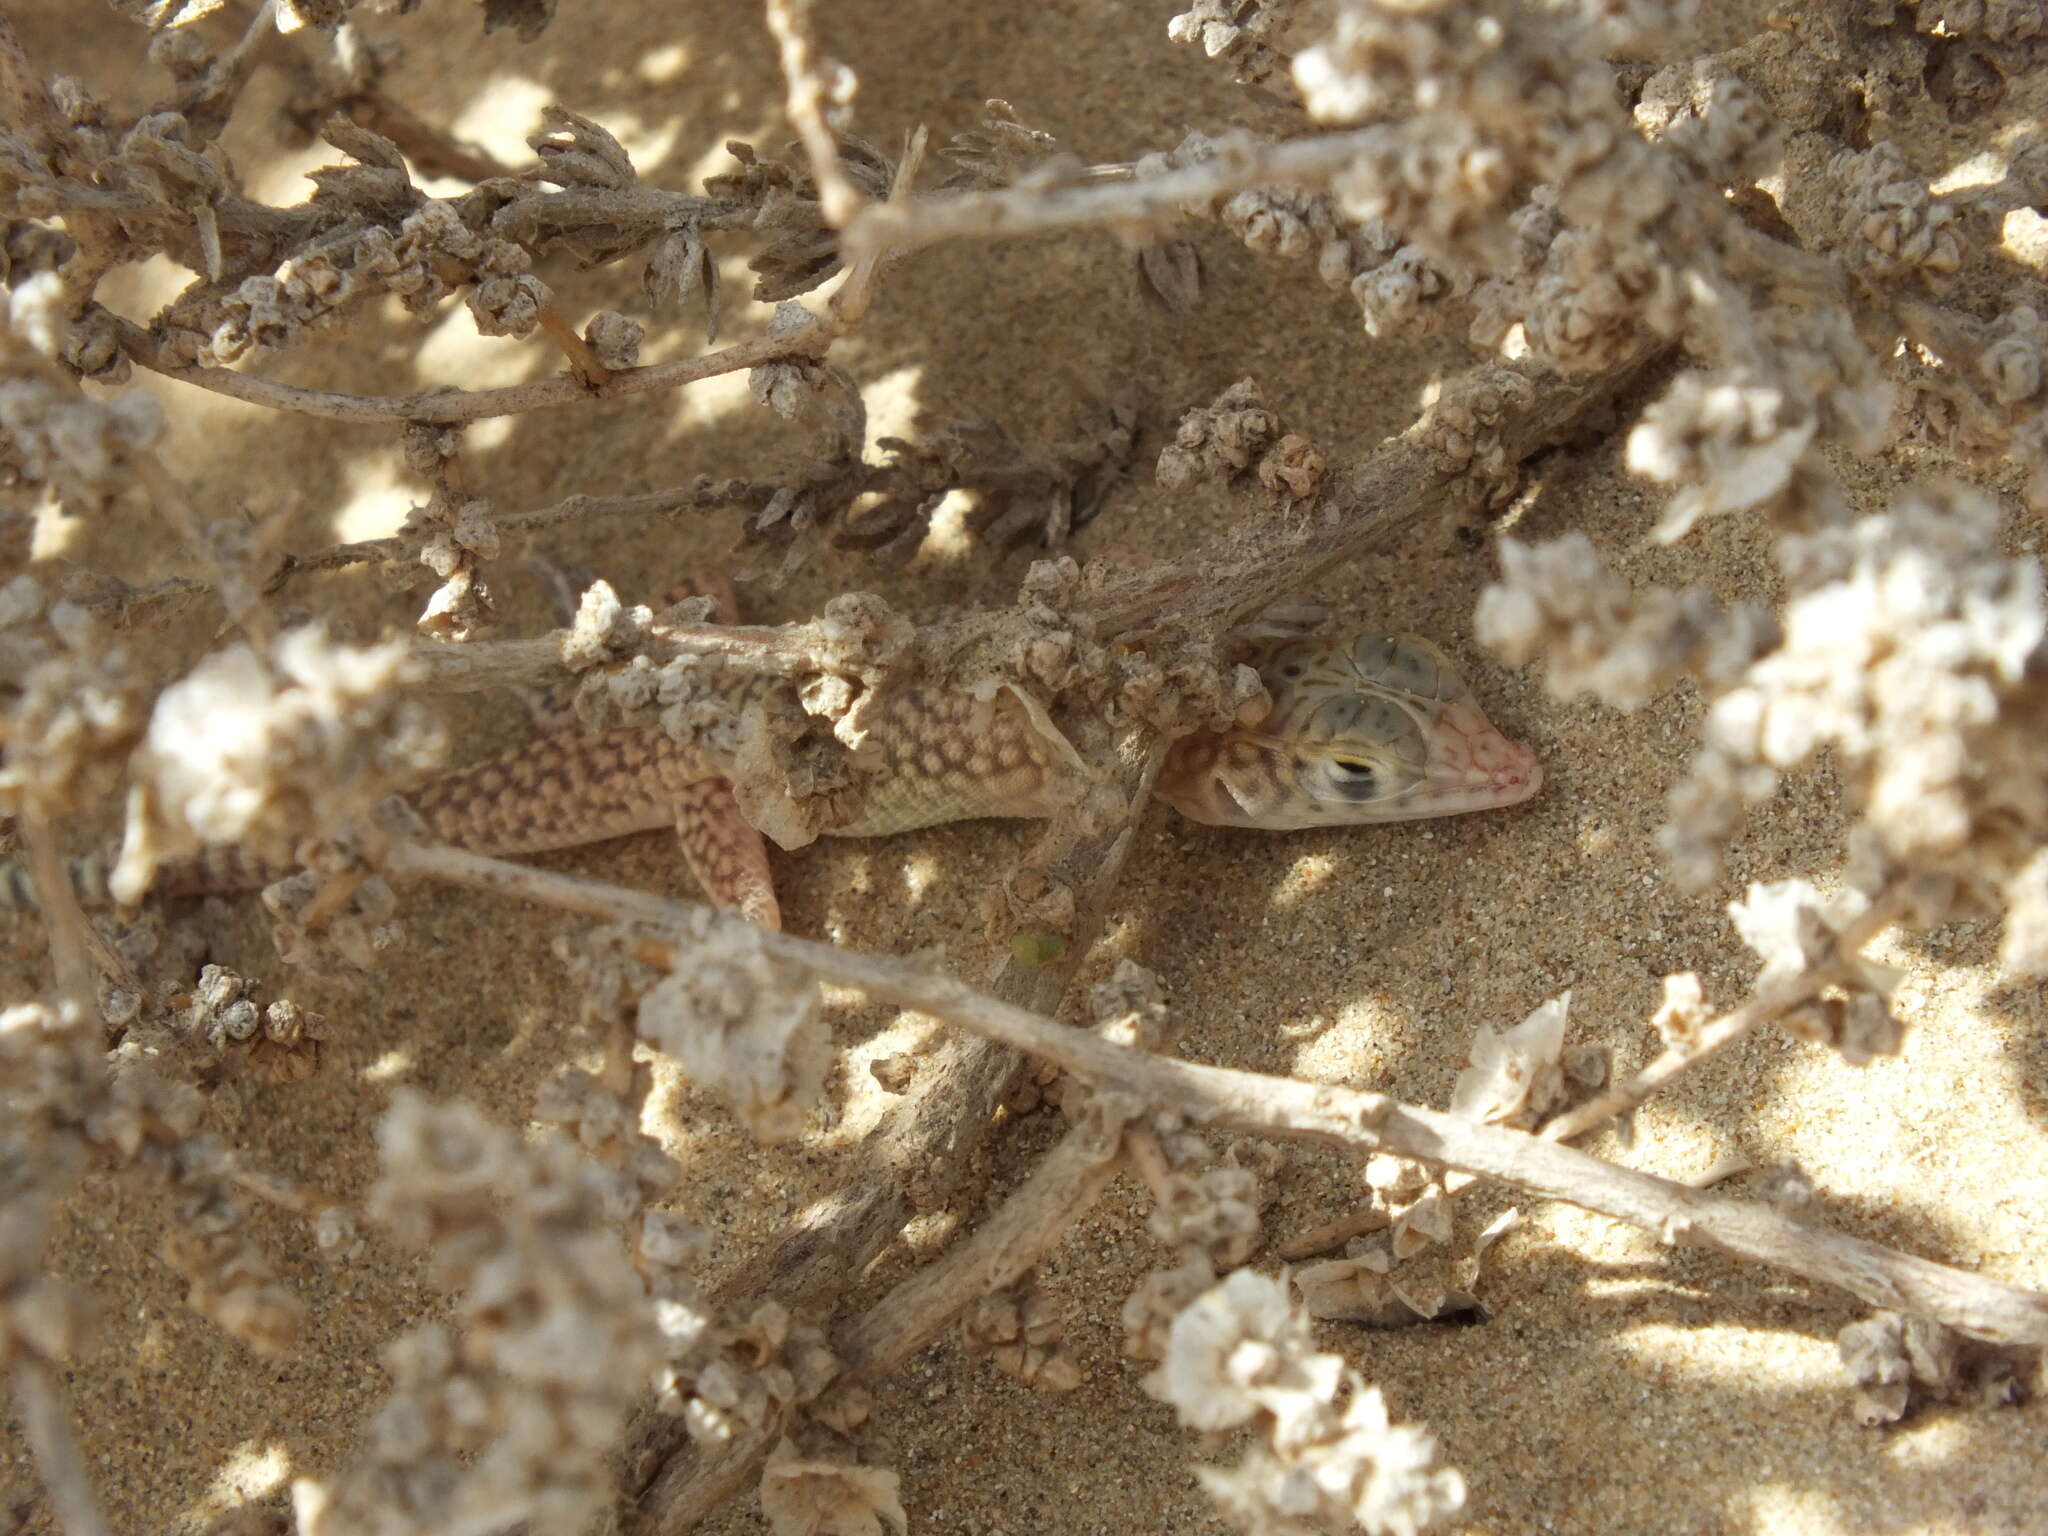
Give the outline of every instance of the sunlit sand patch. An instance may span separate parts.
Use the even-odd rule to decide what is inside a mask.
[[[395,1049],[386,1052],[363,1070],[361,1076],[365,1082],[376,1084],[393,1082],[405,1077],[413,1068],[413,1059],[409,1052],[401,1049]]]
[[[1335,877],[1335,863],[1329,855],[1319,852],[1300,855],[1294,862],[1285,877],[1272,894],[1269,905],[1276,910],[1289,910],[1328,886]]]
[[[821,1146],[851,1146],[865,1138],[902,1098],[885,1090],[872,1073],[873,1062],[894,1056],[913,1056],[925,1046],[939,1027],[921,1015],[901,1012],[891,1026],[843,1051],[843,1075],[836,1080],[844,1084],[838,1125],[818,1137]],[[849,990],[827,987],[824,994],[829,1005],[857,1006],[865,1002],[862,995]]]
[[[1971,1448],[1974,1424],[1969,1414],[1944,1415],[1927,1414],[1915,1416],[1884,1433],[1881,1439],[1882,1452],[1896,1465],[1938,1474],[1945,1468],[1960,1464]]]
[[[86,519],[65,516],[55,495],[47,490],[39,495],[31,513],[34,520],[31,532],[30,557],[34,562],[65,557],[78,545],[86,526]]]
[[[751,398],[746,370],[738,370],[699,380],[677,390],[677,419],[680,424],[692,427],[707,426],[743,410],[760,409]]]
[[[540,340],[523,343],[504,337],[481,336],[466,302],[449,305],[415,353],[415,373],[422,386],[447,385],[472,390],[507,386],[527,381],[542,367],[550,349]]]
[[[860,390],[867,412],[867,440],[870,448],[884,435],[907,438],[912,435],[920,406],[918,390],[923,371],[920,365],[909,365],[892,371],[869,382]]]
[[[967,518],[980,503],[980,497],[971,491],[956,489],[945,493],[930,515],[927,536],[920,546],[919,560],[963,561],[976,553],[981,547],[969,532]]]
[[[653,1085],[645,1101],[638,1130],[656,1142],[662,1152],[686,1167],[710,1154],[704,1150],[705,1141],[715,1139],[715,1129],[729,1122],[726,1110],[708,1116],[683,1103],[689,1083],[676,1062],[656,1051],[642,1057],[652,1068]]]
[[[196,273],[159,252],[138,263],[124,264],[102,279],[98,294],[102,302],[122,313],[144,320],[175,299],[197,279]]]
[[[390,536],[398,531],[411,507],[420,499],[413,490],[400,483],[398,468],[390,457],[354,459],[343,468],[348,485],[347,498],[333,516],[334,536],[343,543]]]
[[[1357,1076],[1359,1065],[1359,1037],[1332,1029],[1328,1014],[1318,1013],[1292,1018],[1281,1028],[1282,1035],[1302,1038],[1305,1042],[1295,1055],[1291,1069],[1295,1075],[1314,1081],[1342,1081]]]
[[[449,125],[453,136],[473,144],[509,166],[525,165],[534,158],[526,139],[540,127],[542,109],[556,98],[553,90],[537,81],[518,75],[500,75],[484,85]]]
[[[1766,1378],[1774,1395],[1791,1391],[1846,1392],[1846,1384],[1833,1341],[1770,1328],[1748,1328],[1724,1322],[1706,1326],[1647,1322],[1617,1330],[1610,1338],[1612,1347],[1671,1382],[1688,1381],[1704,1386],[1748,1389]],[[1588,1276],[1588,1295],[1665,1294],[1670,1288],[1655,1282],[1603,1280],[1597,1273]]]
[[[935,1210],[916,1215],[903,1227],[902,1240],[911,1251],[933,1255],[944,1248],[961,1225],[960,1215],[955,1211]]]
[[[2004,178],[2010,156],[2003,152],[1987,150],[1959,161],[1947,171],[1929,182],[1929,193],[1939,196],[1969,187],[1995,184]]]
[[[1376,1076],[1382,1069],[1385,1041],[1399,1038],[1405,1026],[1403,1013],[1378,998],[1366,997],[1349,1002],[1336,1011],[1334,1023],[1327,1014],[1293,1015],[1273,1020],[1273,1026],[1282,1037],[1300,1040],[1289,1065],[1291,1075],[1316,1082],[1355,1082],[1361,1078]]]
[[[914,900],[922,900],[939,876],[940,872],[937,861],[928,854],[912,853],[905,857],[901,866],[901,875],[906,893]]]
[[[2048,272],[2048,220],[2032,208],[2014,209],[2005,215],[2001,231],[2002,248],[2016,260],[2039,272]]]
[[[1730,1509],[1731,1527],[1769,1536],[1852,1530],[1862,1528],[1864,1522],[1846,1519],[1839,1501],[1823,1489],[1767,1483],[1774,1469],[1765,1461],[1746,1471],[1748,1485],[1736,1490],[1736,1496],[1750,1511],[1746,1519]]]
[[[611,112],[599,119],[602,126],[614,136],[638,168],[654,165],[666,157],[679,136],[680,124],[672,119],[662,123],[649,125],[632,112]]]
[[[651,84],[666,84],[680,79],[690,63],[690,54],[686,46],[679,42],[654,49],[642,55],[634,67],[634,73],[642,80]]]
[[[246,1441],[235,1449],[217,1471],[209,1489],[182,1523],[197,1527],[211,1524],[241,1507],[269,1495],[286,1481],[291,1471],[290,1457],[282,1446]]]
[[[246,169],[245,192],[251,200],[275,206],[287,206],[307,200],[317,188],[306,173],[319,168],[345,162],[342,153],[318,138],[302,148],[290,148],[274,144],[264,158]]]

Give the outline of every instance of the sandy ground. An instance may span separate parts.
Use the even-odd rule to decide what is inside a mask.
[[[1376,625],[1434,636],[1463,660],[1495,720],[1541,749],[1549,785],[1519,811],[1413,826],[1279,837],[1193,828],[1162,810],[1145,827],[1098,963],[1134,955],[1164,978],[1197,1059],[1373,1087],[1442,1104],[1477,1027],[1507,1025],[1569,986],[1576,1032],[1632,1066],[1655,1049],[1648,1023],[1664,972],[1697,969],[1715,1000],[1735,1001],[1752,967],[1721,910],[1745,882],[1833,868],[1840,824],[1824,777],[1795,781],[1740,841],[1724,891],[1688,899],[1662,883],[1653,835],[1698,707],[1683,694],[1633,716],[1562,703],[1475,651],[1469,618],[1493,562],[1485,544],[1444,525],[1331,577],[1322,594]],[[1854,1425],[1831,1340],[1859,1311],[1844,1295],[1653,1239],[1567,1208],[1531,1204],[1489,1267],[1490,1323],[1383,1333],[1329,1324],[1319,1336],[1436,1433],[1471,1485],[1470,1528],[1488,1531],[2029,1531],[2048,1527],[2047,1409],[1930,1412],[1887,1434]],[[906,431],[916,410],[991,416],[1021,438],[1061,430],[1076,387],[1137,391],[1152,456],[1174,414],[1242,376],[1338,456],[1404,427],[1451,342],[1395,350],[1369,342],[1342,300],[1211,235],[1205,306],[1177,321],[1134,301],[1113,239],[1093,235],[931,251],[902,266],[842,361],[868,391],[876,433]],[[1904,1055],[1860,1070],[1772,1033],[1747,1044],[1645,1110],[1631,1162],[1683,1178],[1730,1156],[1804,1166],[1836,1228],[2020,1283],[2048,1285],[2038,1212],[2048,1191],[2048,1015],[2039,996],[1999,989],[1992,932],[1973,927],[1879,947],[1909,971]],[[375,1244],[354,1264],[324,1267],[298,1223],[260,1217],[257,1230],[311,1311],[303,1347],[279,1361],[254,1358],[181,1305],[179,1280],[155,1256],[164,1210],[154,1187],[95,1177],[66,1214],[53,1263],[105,1304],[97,1345],[66,1378],[98,1487],[120,1531],[190,1531],[245,1498],[339,1466],[383,1388],[379,1344],[441,1305],[412,1264]],[[324,1071],[298,1087],[231,1072],[215,1093],[215,1125],[260,1165],[355,1198],[372,1175],[371,1126],[397,1085],[472,1098],[515,1120],[560,1062],[595,1058],[549,944],[564,918],[426,890],[408,900],[409,948],[360,989],[284,975],[251,901],[204,914],[213,958],[263,977],[336,1025]],[[1141,1190],[1121,1181],[1045,1270],[1091,1382],[1050,1401],[940,1346],[883,1390],[862,1450],[900,1472],[914,1530],[1017,1536],[1221,1530],[1187,1469],[1200,1452],[1120,1358],[1119,1302],[1154,1260]],[[887,145],[918,120],[956,132],[994,95],[1092,160],[1173,143],[1189,126],[1285,123],[1163,32],[1169,6],[1068,1],[980,8],[851,0],[830,8],[828,43],[861,73],[861,129]],[[608,123],[655,183],[684,188],[723,166],[728,137],[778,144],[780,83],[755,7],[573,0],[537,46],[478,36],[473,8],[443,3],[408,26],[404,84],[425,113],[512,159],[551,97]],[[715,474],[772,474],[789,448],[738,378],[692,391],[492,423],[470,439],[479,484],[507,509]],[[406,479],[390,433],[284,418],[166,385],[173,463],[206,508],[293,509],[295,549],[388,530],[420,487]],[[866,949],[944,945],[965,976],[987,967],[976,904],[1026,834],[987,823],[776,856],[789,928]],[[758,1149],[707,1102],[680,1088],[657,1099],[661,1132],[689,1170],[681,1201],[735,1263],[845,1177],[871,1101],[792,1149]],[[1739,518],[1709,524],[1674,552],[1642,547],[1653,504],[1604,451],[1560,457],[1518,515],[1529,536],[1582,528],[1634,578],[1703,582],[1727,598],[1769,594],[1768,542]],[[459,306],[424,330],[387,317],[269,369],[278,378],[368,392],[513,382],[558,366],[545,347],[478,341]],[[1028,556],[934,547],[902,573],[819,558],[783,590],[749,589],[757,617],[804,617],[832,592],[867,586],[912,612],[1007,600]],[[533,552],[651,591],[728,558],[729,519],[685,527],[614,522],[539,539]],[[12,7],[37,58],[127,100],[136,36],[102,7],[41,0]],[[1243,513],[1212,491],[1170,499],[1138,475],[1076,543],[1083,555],[1115,539],[1174,553]],[[1268,1229],[1285,1237],[1346,1209],[1356,1174],[1337,1157],[1290,1153]],[[646,889],[689,891],[673,841],[655,833],[549,861]],[[279,157],[260,132],[276,87],[262,81],[230,142],[253,191],[290,201],[323,152]],[[44,553],[138,576],[161,570],[127,507],[116,524],[46,528]],[[978,1196],[1010,1188],[1060,1129],[1049,1110],[999,1127],[980,1162]],[[372,630],[406,625],[418,602],[353,576],[307,589],[303,600]],[[918,1028],[870,1007],[835,1013],[850,1084]],[[12,1424],[0,1429],[0,1528],[52,1529]],[[569,313],[640,305],[633,269],[548,275]],[[522,711],[497,697],[453,713],[466,756],[516,739]],[[697,346],[693,317],[652,326],[650,361]],[[528,633],[548,619],[536,586],[513,576],[509,617]],[[124,289],[141,315],[178,279],[166,268]],[[921,1225],[914,1247],[935,1250],[966,1210]],[[710,1528],[764,1529],[750,1496]],[[21,928],[10,969],[33,975],[36,934]],[[1856,475],[1877,496],[1904,472],[1887,462]],[[749,334],[766,312],[740,305],[727,334]]]

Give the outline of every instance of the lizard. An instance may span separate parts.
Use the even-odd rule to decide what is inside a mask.
[[[1408,636],[1356,634],[1340,639],[1296,639],[1266,650],[1256,666],[1273,706],[1255,723],[1181,737],[1168,749],[1153,795],[1198,824],[1276,831],[1397,822],[1508,807],[1538,792],[1544,772],[1533,750],[1496,730],[1450,659],[1430,643]],[[647,726],[593,732],[571,728],[544,732],[505,756],[432,779],[407,798],[434,838],[479,853],[509,857],[553,850],[673,825],[687,863],[710,899],[772,929],[781,921],[762,836],[745,818],[721,768],[700,751]],[[1077,759],[1041,709],[1009,693],[985,702],[931,688],[909,687],[888,699],[870,736],[880,750],[874,786],[852,819],[830,830],[833,836],[885,836],[963,819],[1044,817],[1055,810],[1060,777]],[[278,876],[223,847],[161,875],[156,889],[178,895],[251,888]],[[103,859],[73,859],[70,876],[87,906],[110,906]],[[33,883],[21,865],[0,864],[0,907],[34,908]]]

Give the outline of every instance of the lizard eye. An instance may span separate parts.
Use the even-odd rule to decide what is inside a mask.
[[[1330,771],[1337,788],[1348,797],[1360,799],[1370,798],[1376,786],[1377,778],[1374,768],[1369,764],[1353,759],[1335,758],[1330,760]]]

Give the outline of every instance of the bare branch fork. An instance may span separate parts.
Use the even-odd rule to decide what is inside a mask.
[[[1014,1051],[980,1038],[952,1039],[923,1063],[922,1088],[888,1115],[865,1140],[860,1168],[850,1183],[766,1255],[744,1268],[719,1293],[726,1305],[771,1294],[791,1305],[816,1305],[841,1295],[921,1209],[943,1205],[957,1192],[998,1107],[1011,1092],[1022,1060]],[[1075,892],[1075,915],[1065,951],[1050,964],[1034,968],[1008,956],[990,982],[991,990],[1018,1006],[1042,1012],[1054,1010],[1101,928],[1163,758],[1163,744],[1132,732],[1116,744],[1115,786],[1128,809],[1120,825],[1061,841],[1057,822],[1047,840],[1056,844],[1048,872]],[[691,1444],[674,1421],[643,1409],[628,1436],[625,1484],[634,1501],[633,1527],[650,1535],[680,1531],[740,1490],[776,1439],[765,1431],[707,1452]],[[955,1258],[965,1271],[986,1269],[1012,1280],[1056,1242],[1066,1223],[1085,1210],[1101,1187],[1094,1172],[1100,1157],[1063,1158],[1056,1152],[1044,1168],[1035,1238],[1011,1242],[1002,1223],[987,1224],[985,1243]],[[961,1284],[941,1289],[932,1305],[968,1299]],[[888,1346],[876,1338],[863,1358],[879,1370]],[[933,1311],[928,1326],[943,1327],[951,1312]],[[993,1258],[978,1258],[988,1243],[1001,1245]]]

